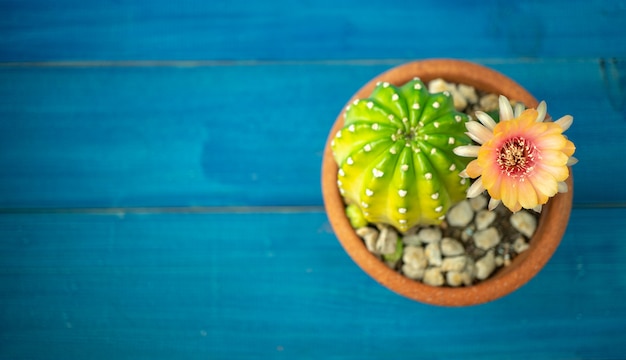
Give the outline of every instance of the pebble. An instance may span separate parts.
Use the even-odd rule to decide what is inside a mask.
[[[393,254],[396,250],[396,243],[398,239],[398,233],[388,225],[384,225],[379,227],[380,229],[380,233],[376,242],[375,248],[379,254]]]
[[[357,234],[363,239],[366,246],[369,251],[376,254],[379,254],[376,249],[376,242],[378,238],[379,232],[375,229],[371,227],[362,227],[355,230]]]
[[[537,226],[537,222],[535,217],[526,211],[522,210],[512,215],[510,218],[511,225],[517,230],[528,238],[532,238]]]
[[[476,214],[475,219],[476,229],[479,230],[483,230],[487,228],[492,224],[496,217],[496,213],[493,211],[485,210],[481,210]]]
[[[437,93],[449,90],[449,87],[447,82],[440,78],[438,78],[433,80],[428,83],[428,91],[431,93]]]
[[[480,98],[479,103],[481,110],[485,112],[496,111],[499,107],[499,97],[495,94],[489,94]]]
[[[405,247],[402,259],[404,264],[416,269],[425,269],[428,265],[428,261],[423,247],[419,246],[408,246]]]
[[[447,215],[447,219],[448,223],[452,226],[463,227],[469,224],[473,217],[474,217],[474,213],[470,205],[468,200],[463,200],[456,205],[450,209]]]
[[[402,271],[404,275],[412,279],[416,280],[420,280],[424,277],[425,268],[418,268],[411,266],[408,264],[403,264],[402,267]]]
[[[503,256],[503,260],[504,266],[509,266],[511,264],[511,260],[510,253],[509,255],[508,253]]]
[[[496,265],[495,262],[495,258],[494,251],[490,249],[487,254],[480,259],[475,263],[475,273],[477,279],[483,280],[489,277],[494,270]]]
[[[445,282],[444,277],[440,268],[436,267],[432,267],[425,270],[423,275],[423,279],[422,280],[425,284],[433,286],[442,286]]]
[[[465,253],[465,249],[462,243],[452,238],[444,238],[441,242],[441,252],[443,256],[456,256]]]
[[[474,244],[479,248],[484,250],[488,250],[494,247],[500,243],[501,239],[499,234],[496,228],[491,227],[486,229],[478,231],[473,236],[474,240]]]
[[[521,253],[525,251],[529,248],[529,246],[523,237],[519,236],[513,243],[513,249],[517,254]]]
[[[442,256],[441,251],[439,245],[439,243],[429,243],[425,248],[425,254],[429,264],[433,266],[440,266],[442,263]]]
[[[471,257],[467,257],[466,261],[466,265],[463,273],[464,275],[464,284],[468,286],[472,284],[474,279],[474,275],[476,271],[475,261]]]
[[[430,227],[422,229],[416,234],[423,243],[430,243],[439,242],[442,238],[442,232],[440,228],[433,227]]]
[[[485,208],[486,208],[488,202],[487,198],[483,195],[482,194],[473,198],[469,199],[469,201],[471,208],[475,211],[479,211]]]
[[[456,271],[450,271],[446,273],[446,282],[449,286],[456,287],[460,286],[464,284],[466,280],[467,274],[462,272]]]
[[[495,263],[497,267],[498,265],[498,267],[503,265],[504,264],[504,260],[503,256],[498,255],[498,256],[495,257]]]
[[[478,101],[478,96],[474,87],[472,86],[467,85],[463,84],[458,84],[456,88],[457,88],[458,94],[464,97],[466,101],[470,103],[471,104],[476,104]]]
[[[443,259],[441,266],[441,270],[444,271],[461,271],[466,268],[468,258],[463,255],[461,256],[447,257]]]
[[[407,245],[416,246],[420,246],[422,243],[419,236],[416,234],[413,234],[409,235],[405,235],[402,239],[403,243]]]
[[[462,111],[466,108],[468,103],[468,99],[466,95],[462,92],[459,89],[455,84],[446,82],[444,79],[438,78],[430,81],[428,85],[428,89],[430,93],[434,93],[447,91],[452,95],[453,99],[454,106],[457,111]],[[471,90],[463,88],[463,90],[467,92],[470,97],[471,95]]]

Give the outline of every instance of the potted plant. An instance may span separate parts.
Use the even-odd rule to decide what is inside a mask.
[[[556,249],[565,231],[572,205],[573,185],[570,166],[574,163],[574,145],[562,134],[572,123],[571,115],[550,121],[545,103],[539,104],[535,98],[516,82],[500,73],[480,65],[460,60],[436,59],[408,63],[392,69],[374,78],[357,91],[340,113],[331,130],[325,147],[322,170],[322,188],[325,206],[331,225],[344,249],[364,271],[384,286],[406,297],[425,303],[447,306],[463,306],[488,302],[514,291],[530,280],[547,262]],[[416,280],[385,263],[385,259],[407,256],[408,247],[401,238],[417,228],[447,227],[446,213],[467,197],[490,195],[489,210],[507,207],[514,213],[524,209],[541,209],[537,226],[524,249],[510,263],[479,281],[460,280],[452,286],[425,281]],[[435,79],[460,86],[468,86],[481,92],[500,95],[497,110],[491,113],[479,111],[470,115],[457,111],[453,105],[456,95],[448,91],[430,93],[427,88]],[[373,254],[355,228],[374,228],[374,224],[382,225],[381,232],[390,229],[400,235],[383,257]],[[477,263],[472,262],[464,265],[467,271],[476,273]]]

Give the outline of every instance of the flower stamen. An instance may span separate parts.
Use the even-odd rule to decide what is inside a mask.
[[[537,152],[537,148],[529,141],[521,137],[515,137],[506,141],[497,151],[497,163],[502,171],[508,176],[517,177],[524,177],[530,174],[534,168]]]

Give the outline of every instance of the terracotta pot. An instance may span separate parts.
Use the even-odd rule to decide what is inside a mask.
[[[572,175],[566,180],[570,191],[555,196],[543,208],[535,234],[529,243],[529,249],[516,257],[509,266],[500,268],[493,276],[472,286],[455,288],[447,287],[433,287],[408,278],[389,268],[368,251],[363,242],[356,234],[345,214],[343,201],[336,184],[338,168],[330,149],[330,143],[333,137],[343,126],[343,109],[329,133],[324,153],[322,169],[322,188],[325,207],[332,227],[344,249],[361,268],[378,282],[397,293],[420,302],[444,306],[463,306],[479,304],[497,299],[514,291],[526,283],[539,272],[555,251],[565,231],[570,214],[573,195]],[[521,86],[509,78],[493,70],[480,65],[464,61],[441,59],[435,59],[408,63],[392,69],[374,78],[359,90],[345,105],[358,98],[368,98],[378,81],[386,81],[399,86],[417,76],[425,82],[438,78],[457,83],[461,83],[473,86],[477,89],[506,96],[510,99],[520,101],[530,108],[537,107],[538,101]]]

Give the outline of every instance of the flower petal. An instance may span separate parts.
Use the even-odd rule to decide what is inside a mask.
[[[537,192],[538,200],[540,204],[546,203],[548,198],[554,196],[558,192],[558,188],[557,181],[552,175],[547,172],[543,171],[536,171],[530,176],[528,178],[534,187]]]
[[[570,115],[566,115],[554,122],[557,124],[565,131],[572,125],[573,121],[573,117]]]
[[[483,182],[484,186],[488,189],[493,188],[496,183],[500,177],[504,176],[502,172],[496,163],[489,163],[486,167],[482,168],[482,172]]]
[[[502,178],[502,189],[501,191],[503,204],[513,212],[519,211],[522,208],[518,201],[518,189],[517,184],[518,180],[510,177],[506,176]]]
[[[480,146],[472,145],[465,145],[454,148],[453,151],[456,155],[466,157],[477,157],[480,149]]]
[[[514,111],[514,117],[518,118],[525,109],[525,107],[523,103],[519,102],[515,104]]]
[[[542,122],[546,119],[545,118],[547,111],[547,105],[545,101],[541,101],[541,102],[536,109],[538,113],[536,120],[536,122]]]
[[[566,144],[563,149],[563,151],[566,155],[571,157],[574,153],[576,148],[572,142],[568,140],[566,140]]]
[[[511,105],[509,101],[505,96],[501,95],[500,94],[499,101],[500,117],[500,121],[506,121],[514,119],[513,115],[513,111]]]
[[[496,125],[496,123],[491,116],[484,112],[480,111],[475,111],[475,115],[478,119],[487,129],[492,130],[493,130]]]
[[[567,167],[565,166],[553,166],[542,164],[541,164],[535,169],[538,171],[543,171],[548,173],[552,176],[558,181],[563,181],[569,177],[569,171]]]
[[[574,157],[570,157],[568,160],[568,161],[566,165],[568,166],[572,166],[576,164],[577,162],[578,164],[578,159]]]
[[[482,167],[480,167],[477,159],[470,161],[465,170],[465,173],[469,176],[467,177],[476,178],[480,176],[482,171]]]
[[[493,211],[501,202],[501,200],[497,200],[493,198],[490,198],[488,205],[488,210]]]
[[[472,184],[467,191],[467,197],[469,198],[473,198],[479,195],[485,191],[485,189],[482,183],[482,177],[478,177]]]
[[[563,182],[558,182],[557,184],[557,188],[559,193],[566,193],[568,191],[568,187],[567,183]]]
[[[531,209],[538,205],[538,200],[536,192],[530,181],[526,181],[522,178],[518,183],[518,194],[519,202],[523,208],[527,209]]]
[[[488,129],[479,123],[475,121],[469,121],[465,123],[465,125],[468,131],[466,134],[475,141],[480,144],[482,144],[492,139],[494,134]]]
[[[554,135],[542,136],[534,140],[534,144],[540,149],[542,150],[546,149],[559,150],[563,149],[567,143],[567,141],[563,135],[557,134],[559,135]]]
[[[567,164],[568,158],[566,154],[561,151],[555,150],[542,150],[540,154],[539,162],[546,165],[555,166],[563,166]]]

